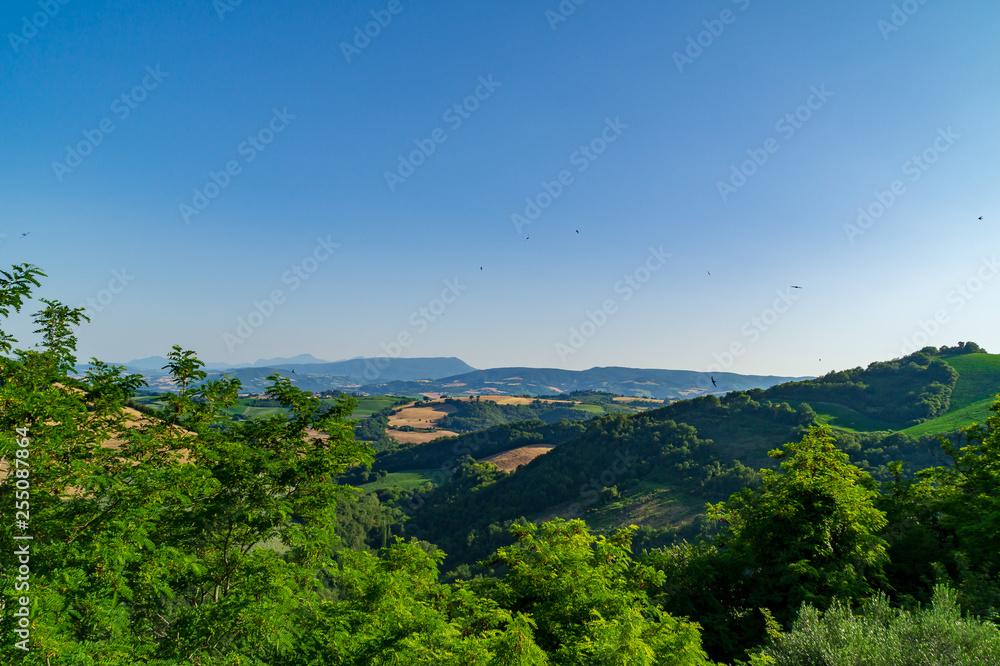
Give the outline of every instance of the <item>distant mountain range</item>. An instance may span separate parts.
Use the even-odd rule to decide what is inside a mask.
[[[765,376],[722,373],[712,375],[695,371],[601,367],[580,371],[546,368],[499,368],[478,370],[455,357],[421,358],[358,358],[328,363],[305,353],[297,357],[261,360],[251,365],[235,366],[223,363],[210,363],[205,366],[210,378],[225,376],[239,379],[245,393],[264,393],[269,385],[267,377],[275,373],[288,378],[301,389],[314,392],[338,390],[371,394],[420,395],[556,395],[581,390],[595,390],[629,396],[663,399],[683,399],[705,394],[769,387],[789,381],[808,379],[804,377]],[[155,356],[134,360],[126,364],[129,372],[143,374],[152,389],[171,390],[172,386],[167,372],[161,368],[169,362],[163,357]],[[77,366],[82,372],[87,366]]]
[[[500,395],[550,395],[582,390],[596,390],[628,396],[662,399],[683,399],[705,394],[770,387],[781,383],[808,378],[717,373],[713,376],[708,373],[682,370],[643,369],[619,367],[597,367],[581,371],[557,369],[516,367],[478,370],[433,381],[392,381],[363,387],[366,392],[406,395],[429,394],[445,394],[454,396],[495,394]]]
[[[223,362],[205,363],[204,370],[224,370],[233,368],[256,367],[282,367],[289,364],[314,364],[331,363],[308,354],[303,354],[290,358],[261,359],[251,364],[231,364]],[[161,356],[151,356],[130,361],[124,364],[127,368],[153,372],[166,375],[167,371],[163,369],[169,360]]]

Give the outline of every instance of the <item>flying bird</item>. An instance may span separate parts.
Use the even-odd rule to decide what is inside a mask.
[[[793,285],[792,284],[791,288],[799,289],[803,289],[802,288],[801,286]]]
[[[981,221],[983,220],[983,218],[981,215],[978,219]]]
[[[579,230],[575,230],[577,234],[579,234]],[[980,219],[982,219],[981,217]]]
[[[26,233],[21,233],[23,234],[19,237],[22,238],[23,238],[30,234],[32,232],[24,232]]]
[[[717,385],[716,381],[714,378],[714,376],[712,376],[711,379],[713,386],[714,387],[718,386]]]
[[[709,276],[711,276],[711,273],[708,271],[706,271]]]

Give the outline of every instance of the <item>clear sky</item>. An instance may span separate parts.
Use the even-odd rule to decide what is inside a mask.
[[[847,0],[836,2],[538,0],[522,3],[395,0],[278,2],[265,0],[9,0],[0,7],[0,235],[0,264],[33,263],[48,274],[38,295],[86,307],[93,322],[79,329],[79,358],[122,362],[184,346],[208,361],[243,362],[309,352],[328,361],[359,356],[457,356],[478,368],[516,365],[576,369],[611,365],[809,376],[900,356],[918,347],[970,340],[1000,352],[1000,162],[1000,5],[993,1]],[[28,346],[35,303],[3,326]]]

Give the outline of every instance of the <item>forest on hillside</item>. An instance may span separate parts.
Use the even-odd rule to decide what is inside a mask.
[[[85,319],[84,310],[43,298],[34,319],[40,342],[27,349],[0,327],[0,631],[4,663],[37,665],[314,664],[738,664],[999,664],[1000,656],[1000,398],[987,422],[964,430],[960,439],[939,442],[941,459],[926,467],[882,453],[870,460],[861,441],[852,454],[810,411],[751,392],[691,401],[630,416],[615,413],[584,424],[531,422],[524,431],[507,424],[507,438],[566,437],[564,444],[512,475],[462,455],[453,470],[453,481],[429,493],[405,524],[421,523],[421,538],[393,532],[406,506],[366,495],[335,481],[351,469],[377,463],[373,449],[356,438],[355,400],[345,396],[328,405],[274,374],[267,394],[289,412],[236,421],[226,410],[237,400],[238,380],[208,379],[195,352],[175,346],[167,357],[177,392],[163,397],[163,410],[145,414],[126,407],[144,381],[124,368],[93,360],[84,378],[74,377],[77,326]],[[599,535],[581,519],[532,521],[498,511],[502,500],[514,514],[545,503],[608,502],[642,483],[667,483],[708,505],[706,531],[662,547],[636,547],[640,531],[630,525]],[[455,578],[442,572],[447,556],[475,513],[486,532],[504,533],[507,543],[483,538],[482,558]],[[24,264],[0,272],[0,318],[21,310],[45,274]],[[732,428],[747,442],[781,440],[761,468],[715,465]],[[932,359],[901,366],[925,383],[948,388],[947,375]],[[849,375],[831,382],[863,408],[868,395]],[[905,422],[929,413],[931,401],[880,416]],[[539,484],[538,469],[553,477]]]

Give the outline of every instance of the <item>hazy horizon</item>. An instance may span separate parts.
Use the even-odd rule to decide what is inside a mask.
[[[547,0],[533,7],[378,0],[342,6],[191,0],[122,5],[96,0],[17,0],[0,8],[3,161],[0,171],[0,270],[27,261],[48,273],[35,295],[86,308],[93,322],[79,329],[79,362],[165,356],[178,343],[208,362],[238,364],[276,357],[456,357],[477,368],[514,367],[581,369],[614,366],[811,377],[966,340],[998,352],[1000,191],[997,187],[998,5],[884,1],[815,5],[728,0],[670,5]],[[32,343],[34,300],[3,326],[26,347]]]

